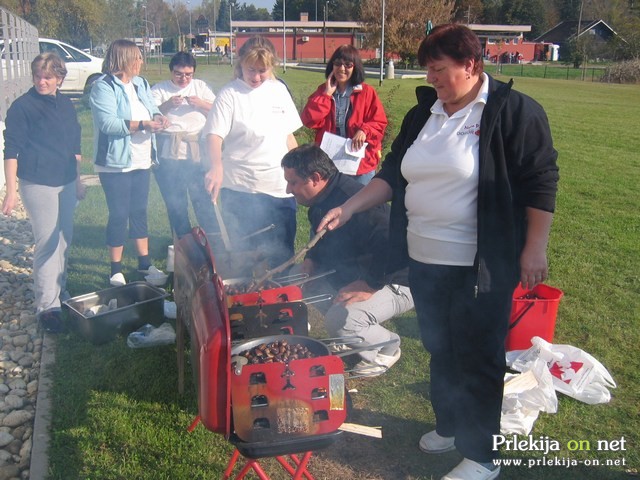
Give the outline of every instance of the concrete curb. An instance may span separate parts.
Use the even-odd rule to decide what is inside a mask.
[[[32,446],[30,466],[30,480],[45,480],[48,476],[48,450],[50,437],[49,433],[51,422],[51,409],[50,392],[53,382],[51,378],[52,368],[55,361],[55,349],[56,345],[55,336],[45,333],[43,339],[41,355],[41,363],[38,381],[38,390],[36,404],[36,408],[32,439]]]

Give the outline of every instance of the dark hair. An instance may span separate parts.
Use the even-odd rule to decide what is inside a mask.
[[[170,71],[173,71],[174,67],[192,67],[195,73],[196,67],[196,60],[194,56],[188,52],[180,51],[175,54],[170,60],[169,67]]]
[[[361,58],[357,49],[351,45],[346,45],[346,44],[337,48],[329,60],[325,70],[325,78],[329,77],[333,70],[335,61],[340,60],[353,63],[354,67],[352,75],[349,80],[349,83],[353,86],[360,84],[365,80],[365,73]]]
[[[479,39],[475,33],[467,27],[461,24],[443,24],[435,27],[422,41],[419,47],[417,58],[420,65],[424,68],[429,61],[440,60],[447,56],[457,63],[462,65],[469,60],[474,60],[474,74],[480,74],[483,70],[483,48]]]
[[[338,171],[334,163],[329,157],[321,148],[314,144],[310,143],[299,146],[289,151],[283,158],[281,162],[282,167],[294,169],[296,174],[303,180],[308,180],[315,172],[319,173],[321,178],[325,180],[337,173]]]

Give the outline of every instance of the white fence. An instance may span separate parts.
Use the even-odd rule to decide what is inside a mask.
[[[7,110],[13,101],[28,90],[32,86],[30,67],[31,62],[39,52],[38,41],[38,30],[33,26],[18,16],[0,7],[0,50],[1,54],[0,63],[0,130],[4,130],[4,121]],[[4,190],[4,168],[0,168],[0,190]],[[4,151],[4,138],[0,135],[0,152]]]

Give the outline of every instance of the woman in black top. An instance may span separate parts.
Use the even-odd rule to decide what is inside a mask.
[[[64,62],[54,53],[45,53],[36,57],[31,64],[33,87],[26,93],[14,101],[8,111],[6,120],[4,162],[6,182],[6,193],[2,206],[2,213],[9,216],[18,203],[18,177],[20,181],[20,195],[31,222],[35,244],[33,267],[36,312],[39,323],[46,331],[57,332],[62,328],[60,307],[63,300],[70,295],[66,290],[66,266],[73,233],[73,217],[77,200],[84,198],[85,190],[79,179],[78,164],[81,160],[81,128],[72,102],[58,90],[67,73]]]

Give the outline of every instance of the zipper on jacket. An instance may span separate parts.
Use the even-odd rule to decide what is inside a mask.
[[[476,271],[476,282],[474,288],[474,299],[477,299],[478,297],[481,268],[482,263],[481,262],[479,258],[477,273]]]

